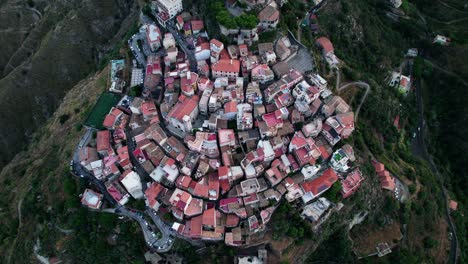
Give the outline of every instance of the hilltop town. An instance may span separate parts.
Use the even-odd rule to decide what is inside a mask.
[[[70,166],[74,174],[89,180],[94,185],[83,193],[81,202],[92,209],[115,213],[135,219],[140,224],[147,246],[157,252],[169,252],[176,238],[185,240],[194,245],[201,245],[204,241],[219,242],[235,247],[243,247],[260,244],[268,223],[281,203],[291,203],[304,219],[311,222],[315,231],[332,213],[338,213],[344,205],[325,198],[324,194],[334,186],[343,200],[352,196],[366,179],[357,162],[353,147],[347,141],[354,131],[357,114],[343,98],[334,94],[326,79],[319,74],[309,51],[291,34],[278,36],[272,42],[259,42],[259,34],[275,28],[280,18],[280,7],[283,1],[270,1],[261,5],[255,1],[245,1],[247,6],[261,7],[251,29],[249,23],[231,25],[230,21],[219,21],[223,40],[208,37],[205,22],[195,15],[185,11],[181,0],[156,0],[149,16],[142,15],[144,22],[140,29],[127,41],[133,56],[132,62],[124,59],[112,60],[110,64],[108,87],[110,93],[102,95],[86,123],[88,129],[77,148]],[[405,185],[389,173],[381,163],[375,161],[374,165],[383,189],[389,190],[396,199],[405,199]],[[330,68],[339,68],[341,61],[335,54],[333,44],[326,36],[318,36],[315,41],[323,59]],[[312,13],[305,18],[312,31],[316,28],[316,16]],[[226,8],[238,9],[228,3]]]

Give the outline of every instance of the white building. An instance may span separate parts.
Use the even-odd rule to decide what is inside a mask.
[[[311,77],[311,82],[315,85],[321,90],[323,90],[327,88],[327,82],[324,78],[317,74],[312,74]]]
[[[163,12],[168,14],[170,18],[172,18],[176,16],[179,13],[183,11],[182,0],[157,0],[156,3],[159,12]]]
[[[176,47],[176,43],[174,37],[171,33],[170,34],[169,32],[164,35],[163,44],[164,48],[167,49],[171,48],[172,47]]]
[[[320,197],[317,201],[305,206],[302,213],[301,214],[302,219],[306,218],[313,222],[319,220],[322,215],[330,208],[331,204],[326,198]]]
[[[130,87],[138,86],[139,85],[143,84],[144,79],[143,74],[143,69],[139,68],[132,68],[131,82]]]
[[[141,181],[140,177],[136,172],[132,171],[130,171],[121,181],[122,185],[126,188],[130,195],[136,199],[141,199],[143,198],[143,194]]]
[[[160,29],[155,25],[153,24],[149,24],[147,25],[146,26],[146,35],[148,44],[153,52],[154,51],[155,51],[161,47],[161,42],[162,38]]]

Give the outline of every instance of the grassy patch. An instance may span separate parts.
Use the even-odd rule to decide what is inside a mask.
[[[86,126],[88,126],[99,129],[103,129],[102,124],[105,117],[108,113],[112,107],[116,105],[120,99],[120,96],[114,94],[108,93],[103,93],[98,100],[89,116],[88,117],[85,123]]]

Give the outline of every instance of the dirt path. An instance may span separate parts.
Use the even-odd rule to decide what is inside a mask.
[[[15,238],[13,242],[7,259],[7,263],[10,263],[11,261],[11,257],[18,239],[20,231],[22,227],[22,204],[24,197],[20,199],[17,205],[18,218],[19,220],[17,231],[16,233],[17,233]]]
[[[439,0],[440,3],[446,7],[458,12],[466,14],[468,14],[468,12],[466,11],[459,10],[459,9],[448,4],[441,0]]]
[[[424,61],[429,64],[434,68],[454,77],[455,77],[463,84],[468,87],[468,82],[465,81],[462,77],[455,73],[447,70],[446,69],[441,67],[436,64],[435,64],[429,60],[425,59]]]
[[[468,17],[464,18],[456,19],[448,21],[442,21],[438,19],[428,16],[426,17],[430,19],[430,20],[437,21],[435,22],[443,24],[447,25],[450,25],[455,23],[462,22],[466,20],[468,20]]]

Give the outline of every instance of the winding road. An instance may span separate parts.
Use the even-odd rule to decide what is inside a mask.
[[[361,108],[367,97],[369,92],[370,92],[370,86],[368,83],[361,81],[357,81],[344,84],[340,86],[341,76],[339,68],[335,68],[337,74],[337,78],[336,87],[337,92],[340,92],[345,89],[352,86],[355,86],[366,89],[365,93],[361,100],[361,101],[356,109],[355,114],[355,122],[359,121],[358,120],[358,116]]]
[[[424,107],[421,84],[421,82],[418,78],[415,82],[416,90],[417,102],[418,106],[419,118],[418,124],[420,129],[416,130],[416,145],[419,150],[418,154],[427,161],[430,166],[432,172],[435,174],[439,184],[442,191],[442,198],[445,203],[445,211],[446,219],[449,225],[450,231],[452,233],[451,246],[448,263],[455,264],[457,263],[458,253],[458,239],[456,233],[456,228],[451,218],[450,213],[450,209],[448,203],[448,198],[447,191],[443,183],[443,177],[440,173],[437,166],[433,160],[432,156],[428,153],[426,144],[424,140],[425,136],[425,125],[426,123],[424,119]]]
[[[160,231],[163,235],[161,239],[158,239],[155,233],[143,216],[143,212],[139,212],[118,204],[108,192],[103,182],[94,177],[85,167],[80,164],[79,159],[79,150],[88,144],[94,129],[88,129],[77,146],[70,165],[72,174],[83,178],[98,187],[100,192],[104,195],[104,198],[108,201],[110,205],[116,208],[112,210],[105,210],[104,212],[120,214],[138,222],[141,227],[147,245],[153,250],[160,253],[166,252],[170,250],[174,242],[170,233],[171,231],[169,227],[164,225],[165,228],[161,225],[162,221],[155,221],[155,225],[159,228],[161,227]],[[155,218],[150,215],[153,220]]]

